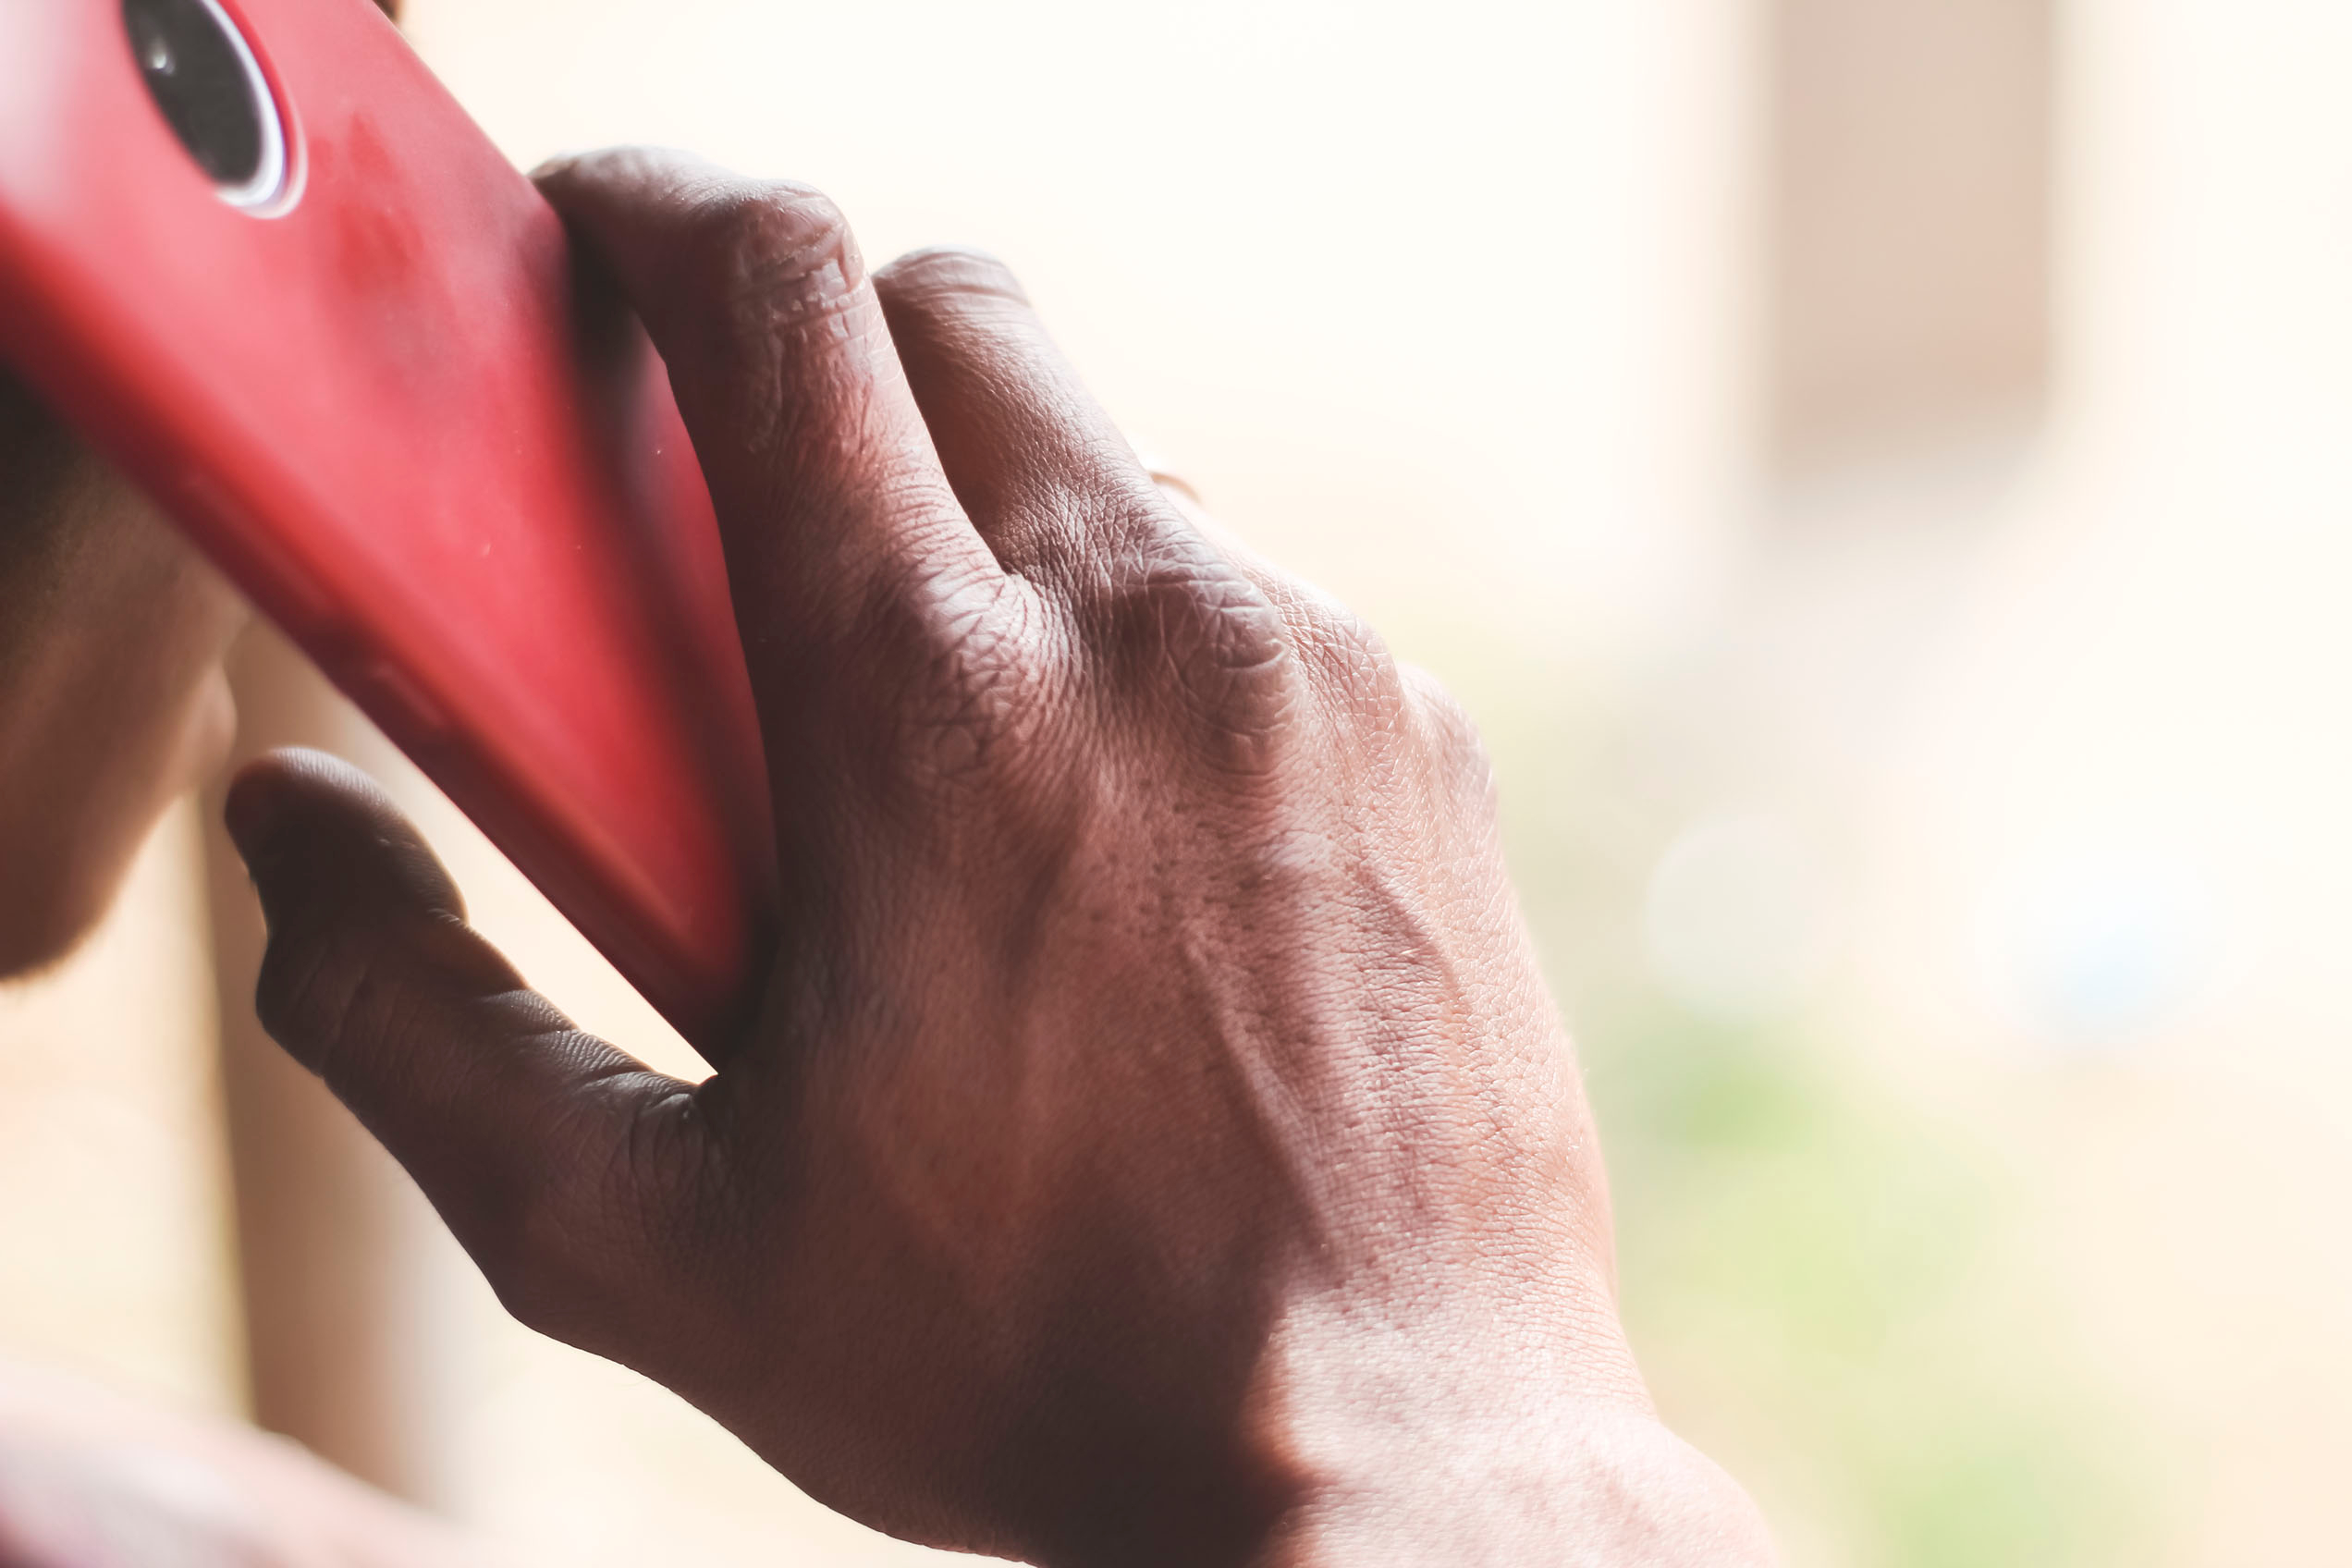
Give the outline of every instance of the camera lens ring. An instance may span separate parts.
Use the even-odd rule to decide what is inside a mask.
[[[236,21],[217,0],[121,0],[121,13],[132,60],[156,109],[223,201],[241,210],[262,214],[279,203],[288,188],[290,158],[284,121],[266,75]]]

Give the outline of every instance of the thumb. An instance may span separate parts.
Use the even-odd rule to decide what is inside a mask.
[[[409,1172],[515,1315],[533,1328],[587,1348],[620,1353],[630,1293],[646,1282],[651,1243],[703,1133],[691,1085],[655,1072],[613,1047],[576,1029],[464,922],[463,904],[446,871],[381,790],[349,766],[313,751],[279,751],[249,766],[229,790],[226,822],[258,890],[269,930],[255,1003],[263,1025],[284,1048],[316,1073]]]

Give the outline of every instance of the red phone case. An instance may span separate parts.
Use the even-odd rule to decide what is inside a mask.
[[[286,131],[288,194],[263,216],[225,202],[164,120],[133,61],[119,0],[9,0],[0,6],[0,349],[95,444],[129,472],[690,1039],[707,1042],[743,1016],[773,902],[774,858],[763,759],[710,502],[659,361],[615,305],[576,273],[560,223],[366,0],[223,0],[266,78]]]

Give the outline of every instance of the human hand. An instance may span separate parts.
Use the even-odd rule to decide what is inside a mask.
[[[248,772],[227,808],[272,926],[262,1016],[401,1159],[522,1321],[655,1377],[708,1411],[820,1501],[903,1537],[1050,1562],[1763,1562],[1770,1550],[1737,1488],[1658,1426],[1615,1317],[1607,1187],[1572,1053],[1537,973],[1496,840],[1489,770],[1462,713],[1338,606],[1210,534],[1151,480],[1053,349],[1011,277],[985,257],[929,251],[869,276],[825,199],[655,154],[619,153],[553,167],[542,186],[639,310],[666,359],[714,495],[770,762],[786,911],[764,1012],[697,1087],[576,1032],[464,924],[457,890],[379,792],[327,758],[290,753]]]

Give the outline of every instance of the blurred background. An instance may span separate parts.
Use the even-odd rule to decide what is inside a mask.
[[[619,139],[668,141],[830,190],[876,258],[934,240],[982,243],[1011,262],[1115,414],[1244,536],[1354,604],[1465,698],[1499,756],[1513,866],[1584,1056],[1616,1183],[1625,1316],[1664,1411],[1761,1498],[1792,1562],[1834,1566],[2335,1563],[2352,1525],[2352,9],[2338,0],[1245,0],[1156,6],[926,0],[809,7],[740,0],[410,0],[416,44],[517,162]],[[256,924],[190,803],[159,832],[116,920],[69,967],[0,996],[0,1349],[204,1409],[243,1411],[546,1563],[910,1563],[929,1558],[827,1515],[663,1392],[510,1326],[395,1173],[254,1037],[243,1004]],[[257,639],[239,676],[254,735],[323,738],[391,778],[454,861],[482,924],[575,1016],[675,1069],[692,1060],[496,856],[285,652]]]

